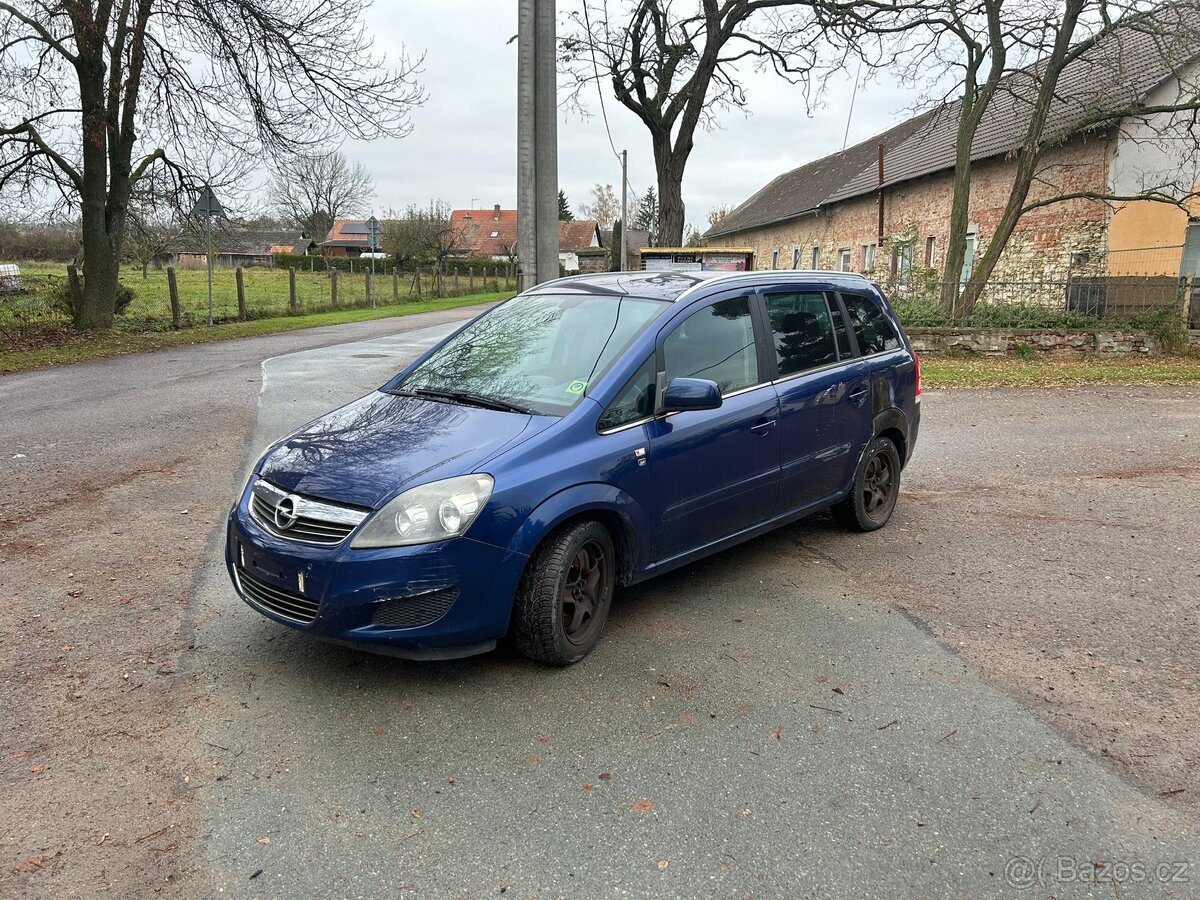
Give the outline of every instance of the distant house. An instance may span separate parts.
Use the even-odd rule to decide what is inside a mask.
[[[651,245],[649,230],[630,229],[623,231],[627,248],[627,269],[632,270],[639,270],[641,266],[641,251]],[[613,230],[602,230],[601,235],[602,245],[610,250],[610,254],[614,262],[619,262],[619,248],[613,243]]]
[[[229,267],[274,266],[276,254],[306,255],[317,248],[316,242],[297,231],[262,231],[229,226],[213,228],[214,267]],[[170,261],[182,268],[199,268],[207,266],[207,239],[203,231],[189,229],[180,235]]]
[[[516,261],[518,233],[517,210],[503,209],[496,205],[490,209],[478,210],[453,210],[451,216],[451,223],[464,231],[467,239],[459,255],[480,258],[489,258],[500,261]],[[580,271],[579,252],[603,247],[599,225],[593,220],[577,220],[559,223],[559,261],[565,272],[572,273]]]
[[[369,234],[366,220],[354,219],[344,219],[335,221],[325,240],[319,243],[320,254],[327,257],[357,257],[370,251]]]

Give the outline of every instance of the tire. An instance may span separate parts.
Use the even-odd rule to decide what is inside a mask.
[[[895,444],[888,437],[877,437],[871,442],[859,463],[849,494],[831,508],[835,519],[847,529],[857,532],[869,532],[881,528],[888,523],[894,511],[899,494],[901,463]]]
[[[519,650],[528,657],[549,664],[563,666],[573,664],[587,655],[600,639],[611,604],[616,578],[616,557],[611,536],[604,526],[594,521],[584,521],[564,526],[547,537],[536,551],[523,576],[515,599],[512,635]]]

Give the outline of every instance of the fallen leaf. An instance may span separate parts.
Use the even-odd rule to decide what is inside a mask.
[[[79,597],[83,594],[81,589],[74,589],[67,592],[67,596],[75,598]]]
[[[741,809],[736,814],[736,819],[742,819],[746,818],[749,814],[749,809]]]
[[[592,783],[584,783],[581,788],[586,792],[592,791],[594,787]]]
[[[263,836],[259,838],[258,837],[257,842],[262,845],[267,845],[271,843],[271,840],[269,836]]]
[[[782,741],[783,728],[778,726],[771,730],[771,732],[774,737],[777,741]]]
[[[720,865],[720,871],[723,873],[728,873],[731,869],[731,865],[723,861]]]
[[[109,833],[106,832],[100,836],[100,837],[96,842],[98,846],[104,844],[109,836]]]
[[[685,714],[680,717],[680,724],[685,725],[691,725],[695,724],[696,720],[695,715],[691,714]]]
[[[13,874],[20,875],[26,874],[32,871],[41,869],[46,861],[52,858],[44,855],[30,857],[17,865],[12,870]]]
[[[537,756],[529,756],[528,761],[530,765],[536,765],[540,764],[540,758]]]
[[[668,860],[663,859],[659,861],[658,866],[659,870],[663,870],[667,869],[669,864]]]
[[[32,766],[29,770],[31,774],[40,774],[44,772],[45,766],[41,764]]]
[[[598,775],[600,780],[604,781],[608,781],[612,780],[613,776],[610,772],[603,772]]]
[[[422,816],[418,809],[413,809],[410,813],[411,818],[414,820],[421,820]]]
[[[385,728],[374,728],[373,731],[374,735],[381,737],[385,736],[389,733]]]
[[[537,740],[542,744],[547,744],[549,741],[548,737],[543,736],[539,736]]]
[[[633,803],[632,808],[634,811],[645,812],[651,811],[655,808],[653,802],[644,798],[640,798]]]

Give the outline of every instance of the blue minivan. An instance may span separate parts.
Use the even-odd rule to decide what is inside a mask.
[[[380,389],[302,427],[264,452],[229,515],[226,554],[233,586],[249,605],[271,619],[326,640],[410,658],[448,658],[486,652],[507,634],[531,658],[562,666],[582,659],[600,639],[615,589],[652,577],[825,508],[851,530],[869,531],[887,524],[897,501],[900,475],[917,439],[920,411],[919,362],[879,286],[857,275],[829,272],[770,271],[742,273],[625,272],[572,277],[541,284],[480,315],[424,354]]]

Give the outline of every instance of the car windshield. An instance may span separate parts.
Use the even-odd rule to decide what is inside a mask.
[[[515,298],[488,313],[449,340],[392,389],[395,393],[423,395],[445,400],[550,415],[564,415],[584,398],[592,384],[665,306],[663,301],[604,294],[537,294]]]

